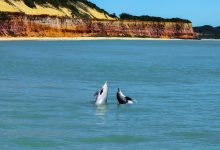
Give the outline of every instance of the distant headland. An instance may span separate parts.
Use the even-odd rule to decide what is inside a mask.
[[[185,19],[175,18],[168,19],[144,15],[142,16],[136,16],[125,13],[123,13],[117,17],[115,13],[111,14],[92,3],[86,0],[58,0],[54,1],[50,0],[0,0],[0,37],[132,37],[151,38],[180,39],[194,39],[196,35],[193,30],[191,21]]]
[[[197,34],[198,38],[203,39],[220,39],[220,25],[219,27],[215,27],[208,25],[203,26],[195,27],[193,28],[194,30]]]

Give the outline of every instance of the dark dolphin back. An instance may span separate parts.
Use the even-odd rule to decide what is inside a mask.
[[[121,104],[126,104],[127,102],[126,98],[120,95],[118,91],[117,94],[117,99],[120,105]]]
[[[125,97],[127,101],[128,100],[133,101],[133,99],[127,96]]]

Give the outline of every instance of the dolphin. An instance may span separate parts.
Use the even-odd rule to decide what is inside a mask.
[[[108,85],[107,80],[100,90],[99,90],[93,95],[97,97],[96,98],[95,104],[98,105],[102,105],[107,103],[108,91]]]
[[[121,104],[132,104],[135,102],[129,97],[125,96],[119,88],[118,89],[117,95],[117,99],[120,105]]]

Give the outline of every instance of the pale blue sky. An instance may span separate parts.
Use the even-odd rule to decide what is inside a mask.
[[[194,26],[197,26],[209,24],[215,26],[220,26],[220,0],[91,0],[89,1],[93,2],[100,7],[103,8],[110,13],[116,12],[114,13],[119,14],[122,12],[125,12],[136,15],[145,15],[158,16],[166,18],[172,18],[176,17],[188,19],[192,21]]]

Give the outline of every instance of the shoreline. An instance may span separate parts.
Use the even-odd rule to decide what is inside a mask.
[[[199,40],[193,39],[177,39],[159,38],[151,38],[127,37],[0,37],[0,41],[85,41],[102,40],[139,40],[146,41],[150,40],[167,41],[186,40],[204,41],[220,41],[220,39],[203,39]]]
[[[190,39],[173,39],[157,38],[146,38],[130,37],[0,37],[0,41],[84,41],[101,40],[165,40],[163,41],[168,40],[192,40]]]

